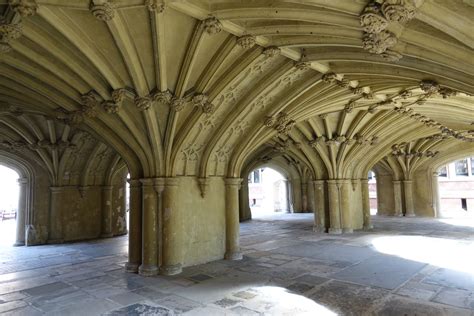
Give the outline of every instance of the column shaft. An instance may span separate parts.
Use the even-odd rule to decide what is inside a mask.
[[[226,248],[225,259],[230,260],[238,260],[242,259],[242,255],[240,251],[239,236],[240,238],[239,213],[239,202],[238,193],[240,184],[243,179],[237,178],[228,178],[225,180],[226,188],[226,192],[225,196],[226,202]]]
[[[17,213],[16,218],[16,240],[14,246],[21,246],[25,245],[25,226],[26,222],[25,221],[27,210],[27,202],[28,186],[28,182],[26,178],[18,178],[19,188],[19,197]]]
[[[113,214],[112,205],[112,200],[113,186],[102,186],[102,212],[101,235],[102,238],[113,237],[112,226],[112,212]]]
[[[438,174],[437,172],[433,172],[432,177],[432,196],[433,212],[433,216],[436,217],[442,217],[440,206],[439,184],[438,179]],[[474,169],[474,166],[470,167]]]
[[[61,187],[50,187],[50,191],[51,197],[50,201],[49,228],[48,243],[59,243],[63,242],[62,217],[62,207],[64,207],[61,202],[61,193],[63,192]]]
[[[163,251],[162,265],[160,268],[160,273],[167,275],[172,275],[181,273],[182,269],[184,252],[184,221],[183,210],[178,207],[178,201],[179,197],[178,192],[178,187],[179,183],[177,178],[167,178],[165,181],[165,186],[163,194],[163,224],[162,253]]]
[[[325,199],[324,180],[313,180],[314,192],[314,199],[315,199],[314,203],[315,207],[314,214],[314,221],[313,230],[320,232],[326,232],[325,221]]]
[[[370,203],[369,188],[368,183],[368,179],[361,179],[361,193],[362,199],[363,221],[363,229],[365,230],[369,230],[373,228],[372,224],[371,224]]]
[[[128,261],[126,265],[126,271],[136,273],[141,263],[142,251],[142,196],[141,184],[139,180],[129,180],[130,185],[129,206],[129,230]]]
[[[410,217],[414,217],[415,215],[414,208],[413,193],[413,189],[412,184],[414,183],[410,180],[404,180],[403,183],[404,187],[405,199],[405,206],[406,212],[405,216]]]
[[[350,198],[351,184],[350,180],[345,179],[343,180],[338,180],[338,185],[340,193],[340,211],[342,219],[342,228],[343,233],[353,233],[352,222],[352,214],[350,206]]]
[[[327,180],[328,188],[329,209],[330,223],[330,227],[328,231],[331,234],[342,234],[341,223],[341,216],[339,206],[339,191],[337,185],[336,180]]]
[[[157,206],[158,206],[156,193],[153,184],[153,179],[148,178],[139,180],[142,182],[142,263],[139,268],[139,275],[152,276],[158,274],[158,243],[157,239],[158,235]]]
[[[402,198],[401,181],[394,180],[393,182],[392,180],[394,192],[394,216],[403,216],[402,203]]]

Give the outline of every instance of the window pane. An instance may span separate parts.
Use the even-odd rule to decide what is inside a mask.
[[[260,183],[260,173],[257,169],[257,171],[254,171],[254,183]]]
[[[471,175],[474,175],[474,157],[469,158],[471,159]]]
[[[447,177],[447,168],[448,167],[444,166],[440,168],[438,174],[440,175],[438,176]]]
[[[459,176],[467,176],[468,174],[468,170],[467,159],[462,160],[456,161],[455,165],[456,175]]]

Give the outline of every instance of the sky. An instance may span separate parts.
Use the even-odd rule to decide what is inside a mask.
[[[0,210],[12,209],[16,209],[18,206],[18,202],[19,186],[17,180],[19,177],[17,173],[11,169],[0,165]]]

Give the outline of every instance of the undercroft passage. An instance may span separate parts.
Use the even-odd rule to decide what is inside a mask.
[[[0,208],[1,268],[0,312],[48,313],[61,308],[55,305],[44,309],[38,306],[57,297],[34,298],[54,290],[74,293],[79,287],[67,267],[82,264],[80,274],[92,274],[87,286],[104,287],[115,281],[119,287],[137,280],[137,287],[151,287],[149,296],[136,293],[156,303],[148,305],[128,293],[116,301],[100,294],[92,295],[105,309],[92,309],[90,314],[177,313],[185,311],[157,301],[181,286],[200,284],[175,301],[175,306],[200,305],[186,310],[193,314],[284,314],[280,301],[291,301],[312,313],[433,315],[472,314],[472,288],[455,283],[441,284],[440,279],[463,272],[472,276],[474,264],[459,267],[417,256],[415,249],[430,249],[437,244],[444,257],[462,264],[471,262],[474,213],[474,4],[466,0],[319,0],[307,1],[219,0],[1,0],[0,5],[0,167],[13,173],[11,183],[2,175]],[[40,274],[59,264],[57,285],[33,281],[37,275],[26,273],[16,287],[10,284],[14,268],[6,262],[13,258],[28,271],[37,268],[34,257],[51,255]],[[238,291],[199,297],[209,278],[216,281],[224,270],[241,283],[257,281]],[[416,263],[387,264],[377,253]],[[252,301],[254,295],[270,309],[233,302]],[[95,269],[111,255],[114,261],[110,270]],[[342,293],[359,299],[352,304],[336,298]],[[261,242],[276,246],[270,249],[251,248]],[[340,246],[356,247],[347,255]],[[373,269],[380,277],[366,276]],[[417,300],[428,301],[425,310]],[[292,270],[307,271],[296,277]],[[290,315],[305,311],[287,310]],[[282,278],[271,274],[281,270]]]

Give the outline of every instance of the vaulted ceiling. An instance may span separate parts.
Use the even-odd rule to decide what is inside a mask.
[[[114,149],[126,162],[133,177],[195,175],[204,178],[215,175],[239,176],[244,166],[258,160],[284,155],[291,162],[304,165],[315,178],[340,178],[361,177],[375,164],[388,155],[393,155],[393,146],[424,141],[436,142],[437,152],[474,149],[474,68],[473,59],[474,37],[474,7],[467,1],[388,0],[375,2],[342,0],[286,1],[253,1],[67,0],[0,0],[2,16],[0,31],[0,101],[11,107],[38,112],[90,133]]]

